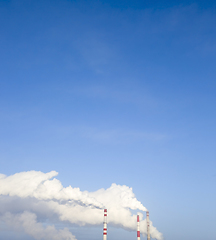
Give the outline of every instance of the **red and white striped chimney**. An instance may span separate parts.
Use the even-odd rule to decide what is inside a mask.
[[[107,240],[107,209],[104,209],[104,220],[103,225],[104,223],[103,230],[103,240]]]
[[[147,211],[146,214],[147,230],[147,240],[150,240],[150,229],[149,216],[149,211]]]
[[[137,215],[137,240],[140,240],[140,226],[139,219],[139,215]]]

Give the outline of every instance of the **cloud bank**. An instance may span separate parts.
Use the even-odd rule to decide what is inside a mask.
[[[74,240],[77,238],[66,228],[60,229],[55,227],[55,223],[63,222],[81,226],[90,225],[100,225],[103,221],[103,209],[108,208],[108,224],[130,230],[136,230],[136,215],[131,214],[131,210],[146,211],[146,209],[141,202],[136,199],[132,189],[125,185],[121,186],[114,183],[107,189],[100,189],[94,192],[82,191],[78,188],[73,188],[70,186],[64,188],[59,180],[55,178],[59,173],[53,171],[46,173],[38,171],[20,172],[10,176],[0,174],[0,221],[15,230],[21,230],[35,239],[58,240]],[[161,240],[163,235],[151,224],[150,229],[151,237]],[[144,214],[140,213],[140,227],[142,235],[146,235],[146,220],[142,220]]]

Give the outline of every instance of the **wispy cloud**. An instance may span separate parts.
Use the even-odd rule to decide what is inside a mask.
[[[66,136],[71,136],[75,135],[77,137],[85,139],[89,139],[94,141],[98,141],[102,143],[117,144],[127,144],[132,143],[138,141],[146,141],[159,142],[168,140],[172,137],[170,135],[161,133],[147,132],[135,130],[112,129],[105,129],[93,127],[83,126],[56,126],[52,129],[59,135]]]
[[[143,87],[142,89],[138,89],[134,86],[127,86],[127,80],[125,83],[120,86],[116,86],[112,84],[106,85],[99,85],[87,84],[84,86],[68,86],[68,88],[63,88],[60,86],[55,90],[68,95],[74,95],[78,97],[93,99],[95,99],[112,102],[118,104],[133,104],[142,107],[156,108],[166,103],[157,97],[152,94],[148,88]]]

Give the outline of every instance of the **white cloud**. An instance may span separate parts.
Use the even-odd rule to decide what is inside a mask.
[[[53,224],[52,226],[43,227],[42,223],[38,223],[36,214],[26,211],[22,212],[24,213],[18,214],[13,214],[9,212],[5,213],[0,219],[10,226],[14,229],[18,229],[22,228],[27,234],[33,237],[38,240],[46,239],[47,240],[76,240],[76,239],[67,228],[62,229],[58,230],[57,231]]]
[[[103,208],[108,208],[108,224],[132,230],[136,230],[136,215],[131,214],[131,210],[147,211],[141,202],[137,200],[131,187],[112,184],[110,188],[106,189],[100,189],[94,192],[80,191],[80,188],[72,188],[71,186],[64,188],[59,180],[54,178],[58,173],[54,171],[47,173],[36,171],[28,171],[15,174],[10,176],[0,175],[0,206],[0,219],[10,226],[21,226],[26,233],[32,236],[36,239],[49,239],[51,240],[66,239],[70,240],[75,238],[68,229],[63,229],[57,230],[52,223],[58,221],[64,221],[81,226],[88,225],[100,225],[103,221]],[[161,239],[163,235],[154,228],[151,223],[151,234],[153,238]],[[140,225],[142,234],[146,235],[146,221],[142,219],[142,213]],[[43,221],[49,222],[51,225],[43,227]],[[36,219],[40,219],[38,223]]]

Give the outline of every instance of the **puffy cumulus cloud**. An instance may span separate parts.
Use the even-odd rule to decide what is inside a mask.
[[[22,212],[24,213],[19,214],[15,214],[15,215],[8,212],[3,215],[0,219],[2,220],[10,226],[15,229],[19,229],[22,228],[27,234],[39,240],[41,239],[52,240],[76,240],[76,239],[67,228],[62,229],[58,230],[52,225],[51,226],[43,227],[42,223],[38,223],[36,214],[26,211]]]
[[[103,208],[108,208],[108,223],[120,227],[131,230],[136,230],[136,215],[131,214],[131,210],[146,211],[146,209],[141,202],[137,200],[131,188],[127,186],[123,185],[112,184],[110,188],[106,189],[100,189],[94,192],[82,191],[78,188],[72,188],[71,186],[64,188],[59,180],[55,178],[58,173],[54,171],[48,173],[44,173],[39,171],[30,171],[28,172],[23,172],[8,176],[0,174],[0,217],[3,222],[9,226],[17,226],[36,239],[48,239],[52,240],[65,239],[70,240],[75,238],[67,228],[61,229],[56,229],[52,223],[60,221],[67,222],[81,226],[88,225],[100,225],[103,221]],[[150,231],[152,238],[162,239],[162,234],[150,223]],[[140,218],[140,227],[142,235],[146,235],[146,219],[143,220],[143,214],[139,212]],[[49,221],[50,225],[44,227],[42,223]]]

